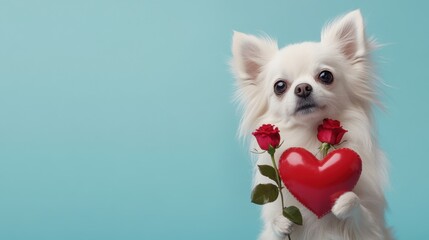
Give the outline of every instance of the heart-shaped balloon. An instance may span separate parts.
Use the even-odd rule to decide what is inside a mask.
[[[279,163],[279,170],[281,178],[283,182],[291,194],[307,208],[320,218],[331,211],[336,199],[344,193],[352,190],[358,181],[362,170],[362,162],[360,156],[352,150],[347,148],[343,148],[332,151],[323,159],[319,160],[311,153],[303,148],[288,148],[281,156]]]

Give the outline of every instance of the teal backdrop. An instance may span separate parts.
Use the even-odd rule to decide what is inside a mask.
[[[384,82],[382,97],[386,110],[377,110],[376,116],[380,143],[391,161],[391,186],[387,191],[388,208],[387,219],[398,239],[426,239],[429,195],[427,190],[429,161],[428,156],[428,81],[427,76],[429,49],[428,4],[421,1],[265,1],[243,0],[136,1],[126,0],[22,1],[2,0],[0,4],[0,239],[9,240],[140,239],[256,239],[261,226],[258,206],[250,204],[251,164],[246,146],[235,137],[240,115],[232,101],[233,81],[228,65],[233,30],[254,34],[265,33],[277,39],[280,45],[309,40],[318,41],[321,27],[330,19],[360,7],[366,20],[368,33],[385,46],[374,53],[379,72]]]

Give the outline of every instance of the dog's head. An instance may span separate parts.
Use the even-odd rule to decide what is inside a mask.
[[[373,77],[369,55],[371,48],[371,42],[365,37],[364,24],[360,11],[356,10],[330,23],[323,29],[320,42],[306,42],[290,45],[279,50],[276,42],[268,38],[261,38],[236,32],[234,33],[232,50],[233,54],[232,67],[237,79],[237,97],[243,106],[244,110],[241,128],[242,134],[252,130],[261,121],[268,121],[275,124],[315,124],[321,122],[322,118],[330,117],[334,118],[344,110],[351,107],[368,108],[375,96],[372,81]]]

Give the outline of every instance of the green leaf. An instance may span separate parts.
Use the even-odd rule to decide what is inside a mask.
[[[262,175],[267,177],[271,179],[278,184],[279,184],[277,178],[276,171],[274,167],[267,165],[258,165],[259,170]]]
[[[283,210],[283,216],[285,217],[294,223],[298,225],[302,225],[303,219],[302,221],[302,216],[299,209],[298,208],[294,206],[289,206],[291,207],[285,207]]]
[[[258,204],[261,205],[272,202],[276,200],[279,194],[278,187],[273,184],[258,184],[253,190],[251,195],[251,199],[252,203]]]

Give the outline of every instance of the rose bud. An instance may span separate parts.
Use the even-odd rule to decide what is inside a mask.
[[[280,138],[279,129],[273,125],[269,124],[263,124],[262,126],[258,128],[255,132],[252,133],[255,137],[257,141],[259,146],[262,150],[267,150],[268,152],[270,145],[272,148],[276,148],[279,146],[280,142]]]
[[[336,145],[340,143],[344,135],[347,131],[340,126],[340,122],[336,120],[328,119],[324,119],[322,124],[318,126],[318,132],[317,137],[319,141],[323,143],[327,143],[331,145]]]

